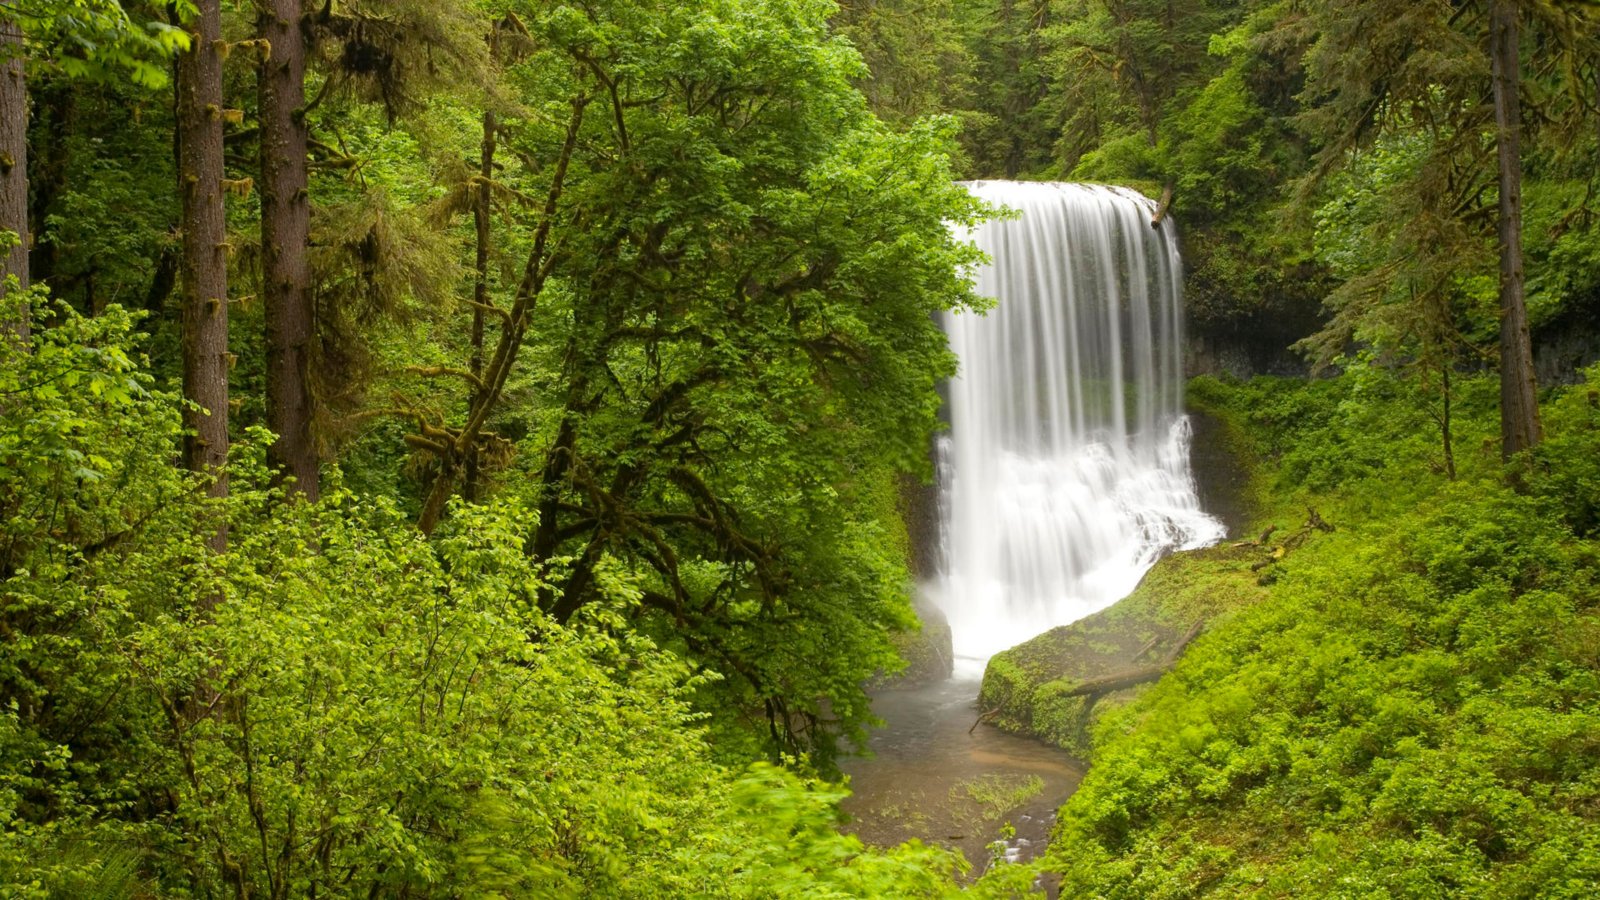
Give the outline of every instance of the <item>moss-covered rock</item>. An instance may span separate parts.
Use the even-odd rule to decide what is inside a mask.
[[[1208,622],[1260,600],[1266,594],[1250,566],[1262,557],[1261,550],[1248,546],[1226,545],[1172,554],[1156,564],[1127,598],[1096,614],[1066,626],[1058,627],[992,658],[987,667],[979,700],[987,720],[1006,730],[1038,737],[1086,760],[1091,754],[1089,735],[1094,721],[1107,709],[1126,702],[1147,686],[1139,685],[1099,696],[1092,705],[1068,692],[1085,682],[1142,666],[1158,665],[1169,657],[1197,623]]]

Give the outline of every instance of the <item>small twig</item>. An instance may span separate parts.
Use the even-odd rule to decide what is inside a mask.
[[[1000,706],[986,711],[982,712],[977,719],[969,729],[968,734],[973,734],[978,726],[990,720],[1001,711]]]

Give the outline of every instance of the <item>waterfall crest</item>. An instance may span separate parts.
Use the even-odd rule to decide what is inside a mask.
[[[943,573],[932,589],[951,622],[957,657],[979,661],[1048,629],[1086,616],[1126,596],[1163,552],[1212,544],[1224,536],[1221,523],[1201,511],[1188,464],[1189,429],[1182,408],[1181,263],[1171,222],[1152,229],[1153,201],[1133,191],[1093,185],[986,181],[968,183],[975,196],[1019,212],[1021,217],[984,223],[968,236],[993,259],[974,274],[979,292],[999,300],[987,315],[947,314],[943,324],[961,367],[949,386],[950,431],[939,445]]]

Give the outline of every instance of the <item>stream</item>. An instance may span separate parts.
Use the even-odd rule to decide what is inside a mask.
[[[1059,806],[1074,792],[1085,768],[1058,749],[1033,739],[1011,735],[987,724],[972,728],[978,714],[979,675],[958,670],[950,679],[924,686],[885,690],[873,697],[873,712],[887,723],[869,738],[870,757],[853,757],[840,762],[853,793],[842,806],[852,820],[846,827],[871,845],[888,846],[914,838],[961,851],[972,865],[971,877],[979,876],[989,865],[991,842],[999,840],[1008,822],[1016,833],[1006,839],[1005,854],[1011,861],[1026,861],[1043,852]]]

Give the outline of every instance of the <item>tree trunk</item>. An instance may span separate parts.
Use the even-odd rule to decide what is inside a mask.
[[[488,274],[491,245],[492,183],[496,143],[497,119],[493,111],[484,111],[479,176],[474,207],[476,243],[474,298],[475,303],[471,329],[471,353],[468,371],[481,380],[484,364],[483,346],[484,340],[485,313],[491,302],[488,287]],[[481,475],[479,446],[475,443],[467,448],[463,494],[468,501],[477,501],[479,495]],[[491,42],[491,55],[496,51]]]
[[[191,49],[179,56],[177,67],[177,124],[179,140],[179,179],[182,204],[183,382],[185,397],[201,409],[185,411],[192,434],[186,438],[185,461],[191,470],[214,473],[211,496],[227,496],[228,382],[231,359],[228,349],[227,257],[222,179],[223,171],[222,41],[220,0],[199,0],[197,15],[189,25]],[[211,542],[220,551],[226,547],[226,530],[221,528]]]
[[[0,296],[4,295],[7,276],[15,276],[24,290],[29,286],[28,247],[27,121],[28,105],[23,58],[22,32],[19,24],[0,19],[0,231],[15,232],[20,242],[0,254]],[[28,311],[24,310],[15,321],[0,321],[0,329],[26,344],[29,334]],[[9,0],[0,0],[0,4],[10,6]]]
[[[438,525],[461,472],[461,459],[481,438],[489,417],[493,413],[520,352],[530,319],[555,265],[549,251],[550,236],[563,194],[566,176],[577,146],[588,98],[581,95],[570,99],[571,114],[562,148],[556,160],[544,206],[523,271],[523,275],[508,307],[501,316],[502,323],[495,350],[473,395],[466,422],[460,429],[448,431],[441,442],[435,441],[439,467],[418,521],[419,530],[430,535]]]
[[[1537,445],[1542,438],[1525,296],[1525,277],[1522,247],[1522,220],[1519,83],[1520,79],[1518,3],[1514,0],[1495,0],[1491,11],[1489,49],[1491,58],[1498,147],[1501,332],[1500,336],[1502,453],[1505,458]]]
[[[319,493],[317,453],[311,430],[313,403],[308,382],[309,359],[314,323],[307,254],[310,218],[307,159],[308,130],[304,120],[306,52],[301,0],[266,0],[258,19],[259,35],[271,46],[259,72],[261,238],[263,263],[263,297],[266,334],[266,423],[278,437],[269,451],[269,459],[294,481],[291,489],[314,501]]]

